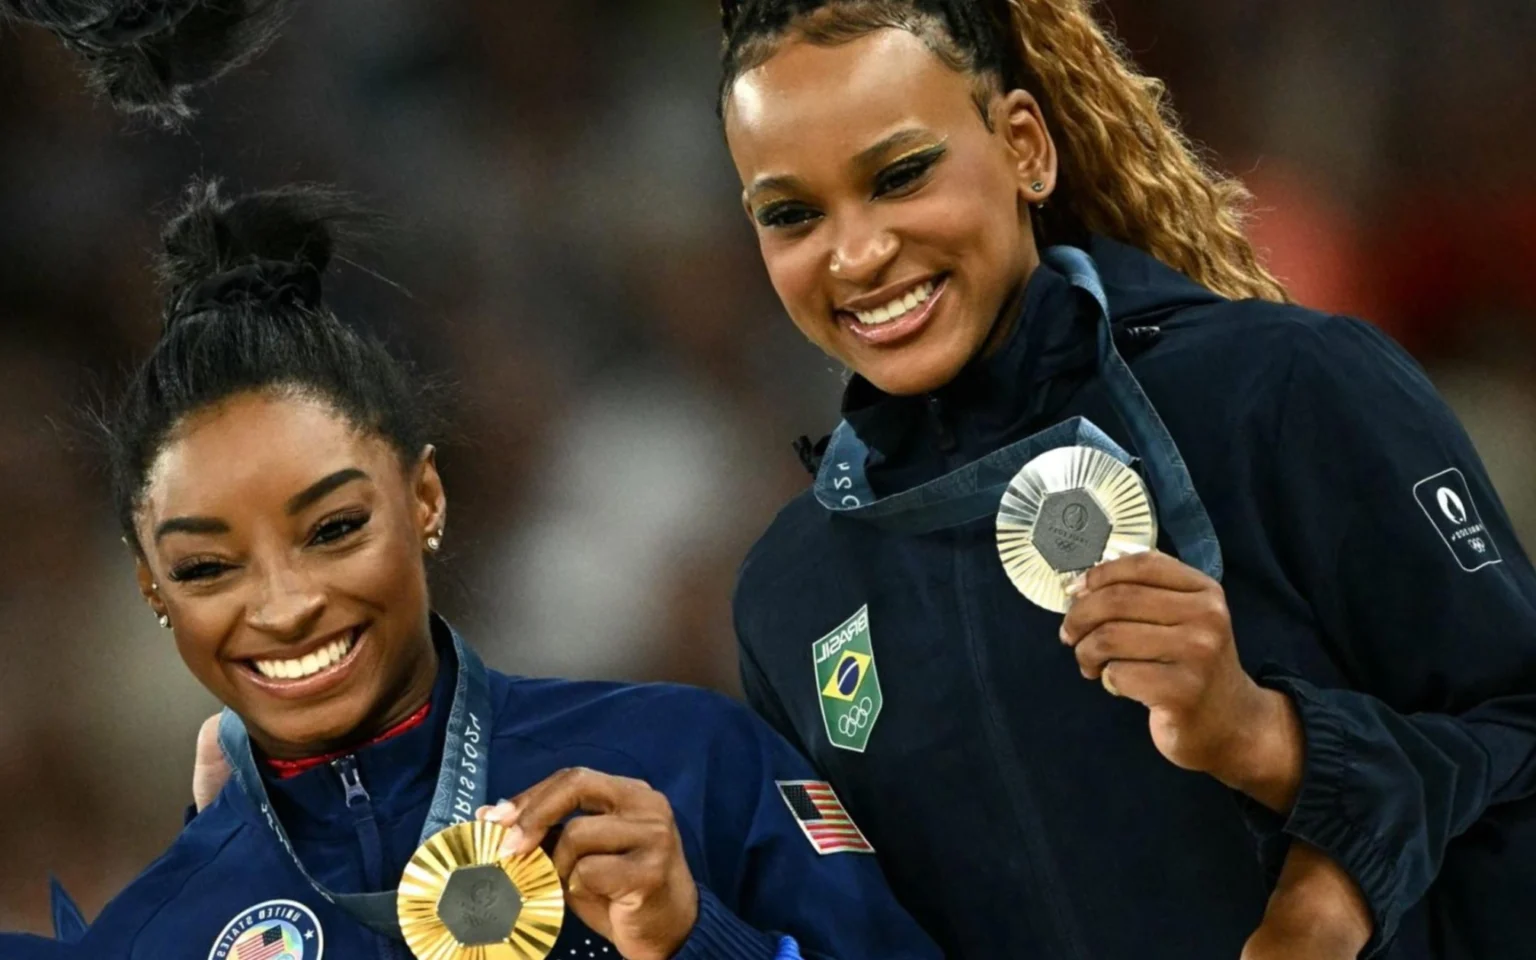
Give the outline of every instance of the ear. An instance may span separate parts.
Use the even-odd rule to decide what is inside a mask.
[[[419,533],[422,540],[434,535],[441,536],[445,529],[446,521],[446,493],[436,465],[436,451],[434,446],[429,444],[424,448],[417,466],[413,488]]]
[[[1016,89],[1002,95],[996,105],[996,131],[1004,140],[1012,156],[1020,195],[1027,205],[1038,205],[1045,202],[1055,190],[1058,173],[1058,158],[1053,139],[1046,125],[1041,104],[1028,90]]]
[[[157,583],[154,575],[142,553],[135,551],[135,574],[138,587],[142,595],[156,617],[166,616],[168,611],[163,599],[159,596]]]

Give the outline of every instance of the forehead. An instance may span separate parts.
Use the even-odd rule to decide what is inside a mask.
[[[191,417],[177,427],[150,468],[142,510],[148,519],[187,515],[231,517],[242,511],[258,511],[281,505],[297,491],[342,468],[358,467],[379,478],[375,468],[393,452],[384,440],[354,428],[350,422],[322,400],[299,396],[263,393],[239,395]]]
[[[964,121],[979,122],[973,100],[973,78],[946,65],[920,38],[903,29],[885,28],[838,46],[823,46],[800,40],[788,41],[766,62],[742,75],[732,87],[726,102],[727,137],[744,179],[773,167],[792,167],[810,151],[850,156],[896,128],[917,125],[941,130]]]

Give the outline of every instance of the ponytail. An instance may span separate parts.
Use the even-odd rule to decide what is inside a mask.
[[[1088,0],[1000,0],[1007,5],[1016,61],[1039,86],[1035,92],[1047,107],[1047,120],[1058,143],[1064,191],[1056,199],[1079,226],[1135,246],[1212,290],[1230,298],[1289,299],[1282,285],[1260,264],[1244,229],[1252,196],[1239,180],[1221,175],[1201,159],[1183,132],[1168,102],[1163,82],[1137,72],[1122,44],[1107,33],[1093,17]]]

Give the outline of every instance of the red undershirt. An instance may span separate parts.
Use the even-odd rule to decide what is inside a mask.
[[[290,779],[319,766],[354,752],[358,749],[378,744],[422,725],[428,716],[430,705],[429,701],[408,717],[359,747],[316,756],[291,760],[269,759],[265,761],[271,770],[275,772],[279,779]]]

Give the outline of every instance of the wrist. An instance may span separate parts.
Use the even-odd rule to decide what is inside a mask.
[[[1285,816],[1293,805],[1301,783],[1305,757],[1305,737],[1295,705],[1285,694],[1259,686],[1250,680],[1251,689],[1247,707],[1242,711],[1243,721],[1235,724],[1219,768],[1209,771],[1222,783],[1249,796],[1274,812]]]

